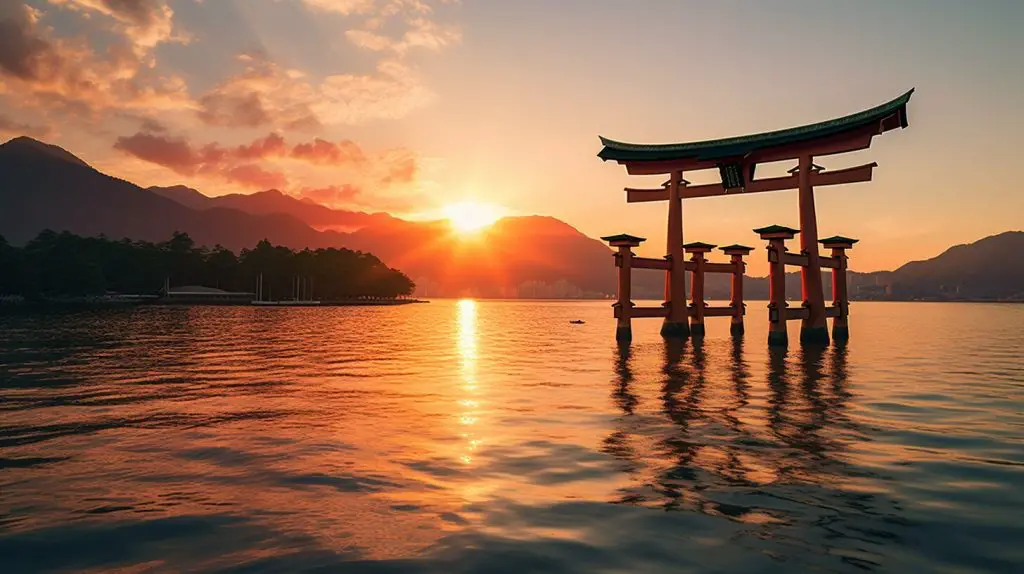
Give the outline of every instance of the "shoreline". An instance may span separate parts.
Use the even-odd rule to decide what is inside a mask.
[[[214,307],[241,307],[284,308],[303,307],[307,308],[328,307],[379,306],[397,306],[429,303],[429,300],[415,299],[375,300],[356,300],[322,301],[314,305],[284,301],[260,305],[251,302],[229,301],[176,301],[141,299],[85,298],[71,298],[35,300],[6,298],[0,301],[0,309],[55,309],[70,308],[93,309],[117,309],[155,306],[168,307],[189,307],[193,306]]]

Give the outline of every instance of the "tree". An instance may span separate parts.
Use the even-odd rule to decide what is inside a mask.
[[[266,294],[273,292],[280,299],[292,296],[312,295],[324,300],[336,300],[363,296],[390,297],[410,294],[415,286],[404,274],[386,266],[373,255],[345,249],[293,250],[262,240],[252,249],[244,249],[238,256],[219,244],[210,249],[198,248],[188,234],[176,232],[167,242],[154,243],[124,239],[116,242],[103,237],[87,238],[45,230],[21,249],[10,246],[0,236],[0,293],[22,294],[28,297],[47,297],[101,294],[107,292],[157,294],[168,277],[172,285],[200,284],[235,291],[251,291],[258,275],[262,275]]]

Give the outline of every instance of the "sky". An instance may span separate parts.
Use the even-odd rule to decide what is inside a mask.
[[[666,204],[626,204],[623,186],[656,187],[664,178],[628,177],[621,165],[597,159],[598,135],[639,143],[694,141],[784,128],[862,111],[916,88],[909,106],[910,128],[877,136],[870,150],[817,160],[829,170],[877,160],[874,182],[818,189],[816,193],[820,236],[841,234],[862,240],[850,254],[855,271],[889,269],[998,232],[1024,229],[1024,189],[1017,177],[1018,151],[1024,147],[1023,1],[760,0],[711,2],[674,0],[46,0],[1,0],[0,5],[0,139],[26,134],[66,148],[101,170],[144,186],[186,184],[210,196],[275,188],[339,208],[382,211],[413,218],[432,217],[454,202],[491,202],[509,213],[556,216],[592,237],[625,232],[650,238],[639,253],[652,256],[664,254]],[[774,223],[797,226],[796,191],[684,201],[684,240],[761,245],[752,228]],[[711,182],[714,172],[686,174],[694,182]],[[751,272],[763,271],[754,256]]]

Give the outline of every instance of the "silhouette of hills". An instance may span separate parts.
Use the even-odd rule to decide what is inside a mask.
[[[412,222],[397,220],[360,229],[346,239],[348,248],[372,251],[390,266],[400,269],[417,282],[418,292],[427,295],[446,295],[496,297],[574,297],[597,296],[615,291],[615,274],[610,251],[603,243],[588,237],[569,225],[555,218],[543,216],[506,217],[470,237],[458,235],[444,222]]]
[[[82,167],[91,168],[87,163],[71,153],[58,146],[42,142],[26,136],[22,136],[11,139],[0,147],[7,158],[16,160],[21,159],[30,161],[44,157],[53,160]]]
[[[416,281],[419,295],[501,297],[590,297],[614,294],[615,274],[609,247],[555,218],[541,216],[507,217],[472,236],[457,235],[445,221],[407,221],[385,214],[336,210],[273,190],[253,194],[210,197],[186,186],[144,188],[98,171],[65,149],[21,136],[0,146],[0,234],[13,244],[25,244],[43,230],[68,231],[80,235],[162,241],[176,231],[185,231],[200,245],[222,245],[233,250],[250,247],[263,239],[292,248],[344,247],[370,252]],[[1015,230],[952,248],[931,259],[909,263],[894,271],[849,274],[851,297],[865,299],[1024,299],[1024,232]],[[664,278],[660,272],[637,271],[634,282],[635,298],[661,298]],[[727,275],[708,275],[706,294],[720,301],[730,295]],[[745,293],[748,299],[766,299],[768,292],[767,278],[745,278]],[[799,299],[799,274],[787,275],[787,291]]]
[[[391,215],[384,213],[370,213],[333,209],[308,200],[301,200],[275,189],[249,194],[231,194],[214,197],[209,197],[194,189],[181,185],[167,187],[149,187],[149,191],[173,200],[192,209],[202,210],[217,207],[236,209],[254,215],[288,214],[312,227],[319,230],[331,229],[341,231],[349,231],[395,219]]]
[[[852,299],[869,300],[1007,300],[1024,301],[1024,257],[1019,256],[1024,248],[1024,231],[1008,231],[967,244],[952,247],[935,257],[925,260],[908,262],[896,270],[864,273],[852,271],[848,273],[849,292]],[[729,297],[729,278],[725,275],[707,275],[705,292],[709,298],[722,300]],[[744,277],[744,293],[748,299],[767,299],[769,291],[768,278]],[[800,272],[791,272],[786,275],[787,295],[794,300],[800,299]],[[831,275],[828,270],[822,273],[827,298],[830,294]],[[655,282],[653,292],[655,298],[662,296]],[[651,286],[643,296],[650,296]]]
[[[254,245],[265,238],[276,244],[316,247],[340,246],[340,234],[317,232],[293,216],[281,214],[253,215],[233,209],[219,208],[195,210],[141,188],[135,184],[101,173],[70,153],[58,147],[22,137],[0,145],[0,218],[0,232],[13,244],[23,244],[44,230],[67,231],[84,236],[106,235],[113,238],[128,238],[161,242],[175,231],[187,231],[198,244],[221,245],[236,250]]]
[[[851,279],[851,285],[862,290],[864,285],[878,284],[886,286],[888,290],[887,297],[903,299],[1007,299],[1024,300],[1024,239],[1024,231],[1008,231],[970,243],[951,247],[939,255],[928,260],[908,262],[894,271],[860,274]]]

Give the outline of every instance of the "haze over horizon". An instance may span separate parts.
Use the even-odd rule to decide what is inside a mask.
[[[905,261],[932,257],[951,245],[1021,227],[1024,199],[1014,190],[1013,154],[1021,142],[1023,76],[1009,73],[1024,46],[1014,24],[1024,20],[1024,4],[997,1],[978,6],[947,2],[828,4],[799,1],[716,4],[664,1],[637,3],[378,0],[126,1],[92,0],[36,0],[0,5],[0,140],[26,134],[66,148],[100,170],[145,186],[185,184],[212,196],[276,188],[332,206],[415,218],[439,215],[450,205],[469,200],[501,206],[511,214],[551,214],[593,237],[626,231],[650,238],[640,253],[662,255],[665,231],[664,204],[626,205],[622,185],[644,184],[614,164],[599,161],[597,135],[638,142],[689,141],[758,132],[814,122],[869,108],[916,86],[909,112],[911,129],[879,137],[869,151],[819,161],[829,169],[877,160],[875,182],[819,190],[818,209],[821,234],[839,233],[863,239],[851,256],[858,271],[893,269]],[[795,224],[797,215],[795,191],[685,202],[685,240],[760,245],[751,229],[768,223]],[[749,271],[762,275],[759,259]]]

